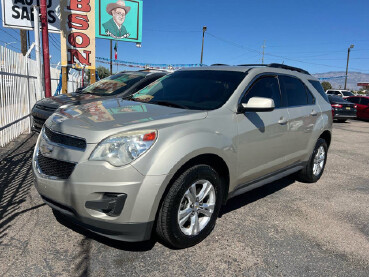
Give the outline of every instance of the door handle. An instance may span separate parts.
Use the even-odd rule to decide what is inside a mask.
[[[317,116],[318,113],[314,110],[311,110],[313,111],[309,114],[312,116]]]
[[[287,124],[287,119],[286,119],[283,117],[282,116],[278,122],[280,125],[284,125]]]

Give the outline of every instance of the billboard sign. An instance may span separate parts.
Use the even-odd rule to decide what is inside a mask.
[[[62,28],[61,39],[61,58],[62,66],[74,66],[89,69],[95,69],[95,1],[85,0],[60,0],[60,4],[62,8],[61,13],[61,24]]]
[[[96,0],[96,37],[101,38],[125,41],[141,43],[142,39],[142,14],[143,2],[140,0]]]
[[[29,30],[33,30],[34,23],[34,19],[33,6],[38,5],[39,0],[2,0],[2,19],[4,27],[12,28]],[[60,32],[60,0],[47,0],[48,18],[48,28],[50,32]]]

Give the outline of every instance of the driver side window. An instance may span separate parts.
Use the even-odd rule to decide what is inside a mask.
[[[275,108],[279,108],[281,105],[281,97],[277,77],[267,76],[268,77],[263,77],[255,81],[251,87],[248,91],[243,97],[242,99],[242,103],[247,103],[251,97],[259,97],[270,98],[274,100]]]

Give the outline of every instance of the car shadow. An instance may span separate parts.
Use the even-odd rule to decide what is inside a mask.
[[[53,210],[54,215],[56,219],[59,223],[72,230],[82,235],[87,239],[91,239],[96,241],[100,243],[116,249],[127,251],[136,252],[143,252],[151,250],[153,248],[157,241],[155,237],[147,241],[139,242],[127,242],[111,239],[92,232],[72,222],[65,216],[57,211]]]
[[[245,193],[237,196],[228,200],[225,206],[222,207],[218,217],[221,217],[226,214],[236,210],[256,201],[268,196],[290,185],[296,181],[293,175],[291,175],[281,179],[265,185]]]

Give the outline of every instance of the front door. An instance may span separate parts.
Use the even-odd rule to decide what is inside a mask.
[[[287,109],[281,106],[281,96],[277,76],[267,76],[263,76],[256,80],[240,101],[246,104],[251,97],[264,97],[273,99],[275,104],[275,109],[270,112],[248,112],[237,114],[238,135],[236,140],[238,161],[238,178],[239,184],[245,184],[260,177],[276,171],[286,166],[286,161],[285,156],[288,151],[288,146],[286,142],[288,138],[288,123],[289,119]]]

